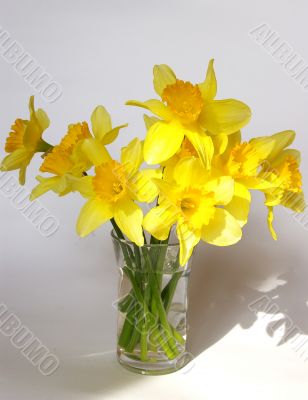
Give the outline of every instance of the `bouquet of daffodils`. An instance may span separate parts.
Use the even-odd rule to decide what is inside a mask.
[[[273,227],[274,207],[281,205],[301,213],[305,207],[300,169],[300,152],[290,147],[296,134],[289,130],[266,136],[257,137],[247,141],[243,140],[240,131],[249,121],[251,116],[250,108],[242,102],[234,99],[216,100],[217,83],[212,60],[210,60],[204,82],[196,84],[178,79],[172,69],[166,65],[155,65],[154,70],[154,89],[159,98],[144,101],[130,100],[127,104],[145,109],[150,115],[144,115],[146,133],[144,141],[136,138],[122,148],[121,154],[117,160],[111,158],[107,148],[121,133],[126,124],[113,127],[109,113],[103,106],[96,107],[91,116],[91,123],[81,122],[69,125],[66,133],[58,145],[52,145],[43,140],[43,133],[49,126],[49,118],[42,109],[35,109],[33,96],[29,103],[30,119],[16,119],[6,140],[5,149],[9,154],[2,160],[1,171],[19,170],[20,184],[25,184],[26,170],[35,153],[42,153],[43,160],[40,170],[44,175],[37,176],[38,184],[31,193],[32,201],[50,190],[62,197],[72,192],[78,192],[85,200],[77,221],[77,232],[83,238],[110,220],[115,233],[120,240],[125,266],[124,271],[132,285],[130,302],[140,301],[148,317],[139,318],[137,324],[124,324],[119,338],[122,348],[133,351],[136,346],[140,345],[142,359],[146,360],[148,349],[147,341],[151,319],[158,321],[155,339],[170,360],[178,355],[177,344],[183,341],[182,336],[167,318],[169,300],[172,291],[153,275],[148,280],[138,275],[136,269],[159,269],[165,254],[152,257],[148,244],[168,244],[170,233],[174,229],[180,248],[177,266],[185,266],[192,254],[194,248],[200,240],[216,246],[229,246],[241,240],[242,230],[248,219],[251,200],[251,190],[258,190],[264,193],[268,227],[271,235],[276,240],[277,236]],[[128,297],[120,303],[121,311],[135,317],[133,311],[127,311]],[[148,203],[148,210],[144,214],[141,203]],[[164,342],[167,331],[169,337]]]

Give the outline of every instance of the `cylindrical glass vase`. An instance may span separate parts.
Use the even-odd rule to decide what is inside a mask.
[[[120,274],[119,283],[119,294],[117,303],[118,313],[118,323],[117,354],[119,363],[128,369],[141,374],[156,375],[174,372],[186,365],[190,358],[186,350],[187,320],[187,310],[188,304],[187,293],[190,270],[190,261],[184,266],[179,265],[179,244],[170,244],[152,240],[153,243],[139,247],[130,242],[123,239],[119,239],[113,231],[112,236],[118,269]]]

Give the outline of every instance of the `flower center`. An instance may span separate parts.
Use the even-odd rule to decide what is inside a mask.
[[[200,89],[199,89],[198,85],[194,85],[189,82],[185,82],[181,80],[176,80],[175,84],[167,85],[163,92],[162,96],[162,100],[166,102],[171,111],[185,123],[189,123],[193,122],[197,120],[203,107],[203,101]]]
[[[178,201],[178,205],[185,217],[188,217],[189,219],[198,211],[201,199],[201,194],[199,190],[194,188],[186,188],[182,193],[179,200]]]
[[[195,203],[192,199],[189,198],[185,198],[181,200],[181,208],[184,212],[187,211],[189,212],[190,211],[194,210],[196,208],[196,204]]]
[[[116,183],[113,183],[113,190],[115,194],[120,194],[124,189],[122,183],[118,182],[114,182]]]
[[[113,160],[98,166],[95,170],[96,174],[93,179],[93,187],[95,192],[99,198],[109,201],[113,202],[117,202],[121,198],[127,193],[127,174],[124,165],[121,164],[114,160]]]

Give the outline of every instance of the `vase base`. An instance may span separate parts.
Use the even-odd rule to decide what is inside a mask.
[[[186,352],[180,355],[176,358],[172,360],[160,360],[158,361],[149,359],[148,361],[142,361],[136,357],[126,355],[124,351],[118,350],[117,357],[119,363],[126,369],[132,372],[144,375],[163,375],[172,373],[177,371],[181,369],[187,365],[192,359],[191,354]]]

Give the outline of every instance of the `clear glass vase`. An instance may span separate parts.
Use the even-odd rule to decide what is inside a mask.
[[[153,375],[171,373],[185,366],[190,359],[189,355],[186,351],[187,319],[187,308],[188,304],[187,293],[190,270],[190,261],[184,266],[179,265],[179,244],[170,244],[152,240],[153,243],[139,247],[130,242],[123,239],[119,239],[113,231],[112,236],[118,269],[120,274],[119,283],[119,294],[117,302],[118,318],[117,356],[120,364],[128,369],[142,374]]]

